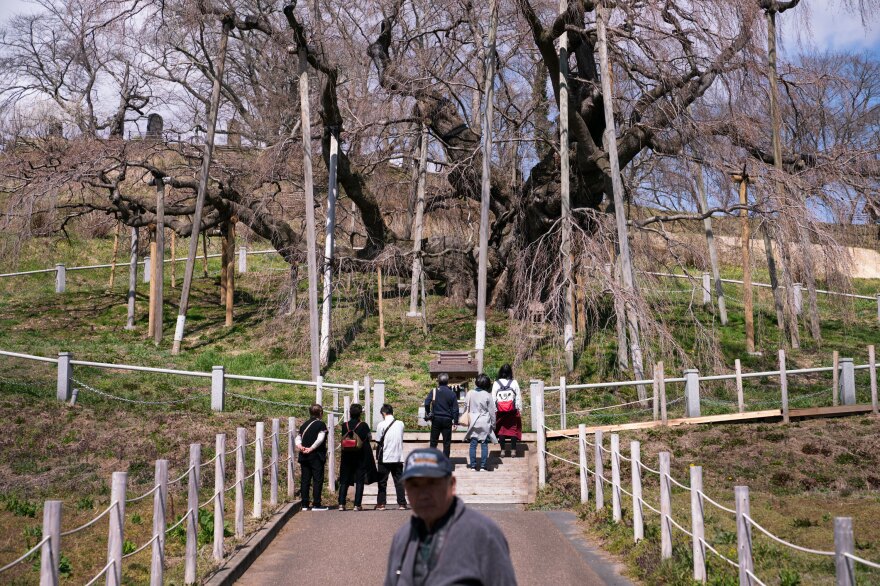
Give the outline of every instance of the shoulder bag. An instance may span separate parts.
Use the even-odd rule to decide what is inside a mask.
[[[356,432],[357,428],[364,422],[359,422],[354,428],[350,429],[343,435],[340,446],[343,452],[355,452],[362,449],[363,443],[362,439]],[[346,428],[350,425],[346,422]]]

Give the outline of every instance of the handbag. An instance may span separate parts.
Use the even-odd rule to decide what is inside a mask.
[[[354,452],[362,449],[363,443],[361,437],[356,432],[357,428],[364,422],[360,422],[352,429],[350,429],[343,435],[340,446],[342,451],[347,452]],[[350,424],[346,423],[346,427]]]
[[[435,387],[432,392],[432,398],[430,402],[428,410],[424,417],[425,421],[431,421],[433,418],[433,412],[434,404],[436,400],[436,396],[437,390]]]
[[[458,425],[464,426],[468,426],[470,421],[470,415],[469,411],[465,411],[464,413],[460,414],[458,421]],[[465,398],[466,408],[470,408],[469,407],[470,390]]]

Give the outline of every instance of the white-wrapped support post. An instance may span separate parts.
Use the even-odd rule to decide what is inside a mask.
[[[213,555],[213,559],[219,562],[223,560],[225,554],[224,549],[224,533],[225,464],[226,434],[222,433],[216,435],[215,444],[215,476],[214,488],[215,492],[214,505],[214,514]]]
[[[211,411],[222,412],[225,406],[225,370],[224,366],[213,366],[211,375]]]
[[[580,501],[584,505],[588,502],[589,492],[589,486],[587,466],[586,424],[579,424],[578,429],[579,459]]]
[[[537,409],[537,430],[538,472],[538,483],[539,489],[543,489],[546,484],[546,446],[545,425],[544,402],[544,385],[543,381],[538,381],[535,405]]]
[[[642,499],[642,488],[640,458],[640,441],[631,441],[631,477],[633,500],[633,536],[636,543],[644,539],[644,523]]]
[[[271,448],[270,475],[270,505],[274,507],[278,505],[278,469],[280,449],[279,441],[280,435],[280,418],[272,418],[272,425]]]
[[[243,274],[247,273],[247,249],[246,245],[240,245],[239,249],[238,268],[239,274]]]
[[[744,403],[743,384],[741,363],[740,359],[735,359],[735,381],[737,394],[738,410],[739,414],[744,412]]]
[[[168,486],[168,460],[156,460],[155,465],[155,484],[158,488],[154,494],[153,520],[152,535],[154,539],[152,546],[150,581],[150,586],[163,586],[164,582],[165,553]]]
[[[377,426],[382,420],[382,416],[380,412],[382,406],[385,402],[385,380],[377,380],[373,382],[373,398],[374,410],[373,414],[374,418],[374,422]]]
[[[686,409],[685,416],[689,418],[700,417],[701,412],[700,407],[700,392],[699,371],[695,369],[689,369],[684,372],[685,378],[685,401]]]
[[[143,279],[143,283],[148,284],[151,282],[151,256],[147,255],[144,258],[144,266]]]
[[[121,586],[122,564],[123,553],[127,479],[127,472],[113,472],[111,488],[111,509],[109,513],[109,528],[107,546],[107,563],[112,565],[107,569],[106,578],[106,586]]]
[[[856,586],[855,571],[855,565],[854,560],[848,558],[846,554],[854,555],[854,539],[852,523],[852,518],[848,517],[835,517],[834,522],[835,559],[836,581],[836,586]]]
[[[55,293],[64,293],[66,289],[66,268],[64,264],[56,264],[56,278]]]
[[[840,365],[841,369],[840,378],[840,391],[841,401],[843,405],[855,405],[856,401],[855,378],[854,363],[852,358],[840,358]]]
[[[594,436],[594,468],[595,486],[594,488],[596,504],[596,510],[600,511],[604,508],[603,471],[602,447],[603,441],[603,431],[597,430]]]
[[[352,402],[360,404],[360,386],[359,381],[355,380],[352,384],[353,393],[352,398]],[[363,420],[365,421],[368,419],[365,413]],[[366,408],[363,409],[366,411]]]
[[[40,577],[40,586],[57,586],[59,582],[60,548],[61,540],[61,521],[62,501],[50,500],[44,502],[42,533],[43,538],[49,538],[43,544],[41,548]]]
[[[335,414],[329,413],[327,416],[328,435],[326,439],[328,448],[328,488],[331,493],[336,493],[336,448],[335,433],[336,419]],[[302,490],[306,490],[306,487],[302,487]]]
[[[870,391],[871,395],[872,411],[874,415],[878,415],[878,391],[877,370],[875,350],[875,345],[868,345],[868,352],[869,373],[870,381]]]
[[[247,428],[238,427],[236,431],[236,478],[235,501],[235,535],[239,540],[245,536],[244,521],[245,478],[246,474],[245,451]]]
[[[784,349],[778,349],[778,355],[780,378],[781,406],[783,418],[783,423],[787,424],[790,420],[789,415],[788,384],[787,383],[786,358]]]
[[[619,440],[619,434],[611,434],[610,438],[611,452],[612,480],[612,503],[613,521],[618,523],[622,520],[621,499],[620,453]]]
[[[672,556],[672,545],[671,502],[670,461],[670,452],[661,452],[658,454],[659,460],[660,505],[661,529],[661,559],[670,559]]]
[[[710,307],[712,302],[711,297],[711,292],[710,275],[707,273],[703,273],[702,276],[701,286],[702,290],[702,302],[703,306],[707,308]]]
[[[59,401],[66,402],[70,400],[72,395],[72,366],[73,354],[69,352],[59,352],[57,366],[57,385],[56,396]]]
[[[295,495],[295,446],[295,438],[297,433],[296,424],[296,419],[293,417],[288,417],[287,449],[288,457],[286,462],[287,482],[287,496],[289,501],[292,501]]]
[[[704,536],[704,516],[703,503],[701,494],[703,490],[702,473],[702,467],[691,465],[690,470],[691,521],[693,560],[693,576],[695,581],[706,583],[706,570]]]
[[[256,429],[255,457],[254,472],[254,495],[252,517],[257,518],[262,518],[263,490],[264,454],[265,430],[265,426],[264,422],[256,422]]]
[[[735,500],[737,535],[737,550],[739,569],[739,584],[749,586],[753,583],[748,573],[753,571],[752,542],[751,528],[749,523],[745,516],[750,516],[749,495],[749,490],[747,486],[735,486]]]
[[[197,443],[190,445],[190,456],[189,461],[187,511],[188,517],[185,522],[186,532],[185,560],[184,565],[184,584],[194,584],[197,580],[197,564],[198,546],[197,541],[198,527],[199,494],[201,459],[201,445]]]
[[[567,418],[566,414],[567,408],[567,400],[566,377],[562,376],[560,379],[559,398],[560,420],[560,430],[564,430],[567,429]]]

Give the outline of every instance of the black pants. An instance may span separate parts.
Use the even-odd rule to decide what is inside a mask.
[[[309,458],[300,462],[301,466],[301,491],[302,507],[307,509],[310,505],[317,507],[321,506],[323,479],[324,481],[324,461],[318,458]],[[314,497],[310,500],[309,488],[312,488],[312,495]]]
[[[403,485],[401,478],[403,470],[403,463],[378,463],[378,484],[377,505],[385,505],[387,497],[387,486],[389,474],[392,477],[397,497],[397,504],[401,506],[405,506],[406,502]]]
[[[430,448],[436,448],[438,444],[438,439],[441,434],[443,435],[443,452],[448,457],[450,457],[452,436],[452,419],[443,417],[438,418],[436,417],[432,419],[430,438]]]
[[[515,455],[518,441],[516,437],[508,436],[499,436],[499,446],[501,450],[505,450],[505,442],[508,442],[507,450],[512,450]]]
[[[348,466],[343,463],[340,467],[340,471],[338,501],[338,505],[345,505],[349,488],[354,484],[355,488],[354,506],[361,506],[363,497],[365,476],[366,471],[363,466]]]

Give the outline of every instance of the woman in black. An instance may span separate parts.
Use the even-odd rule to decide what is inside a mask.
[[[355,489],[354,510],[362,511],[362,500],[365,482],[370,483],[375,482],[376,472],[376,467],[370,444],[371,435],[369,425],[361,421],[363,409],[359,403],[350,405],[349,412],[350,420],[342,424],[341,441],[360,439],[361,445],[357,450],[347,449],[342,442],[340,467],[338,501],[340,511],[344,511],[349,487],[354,483]]]

